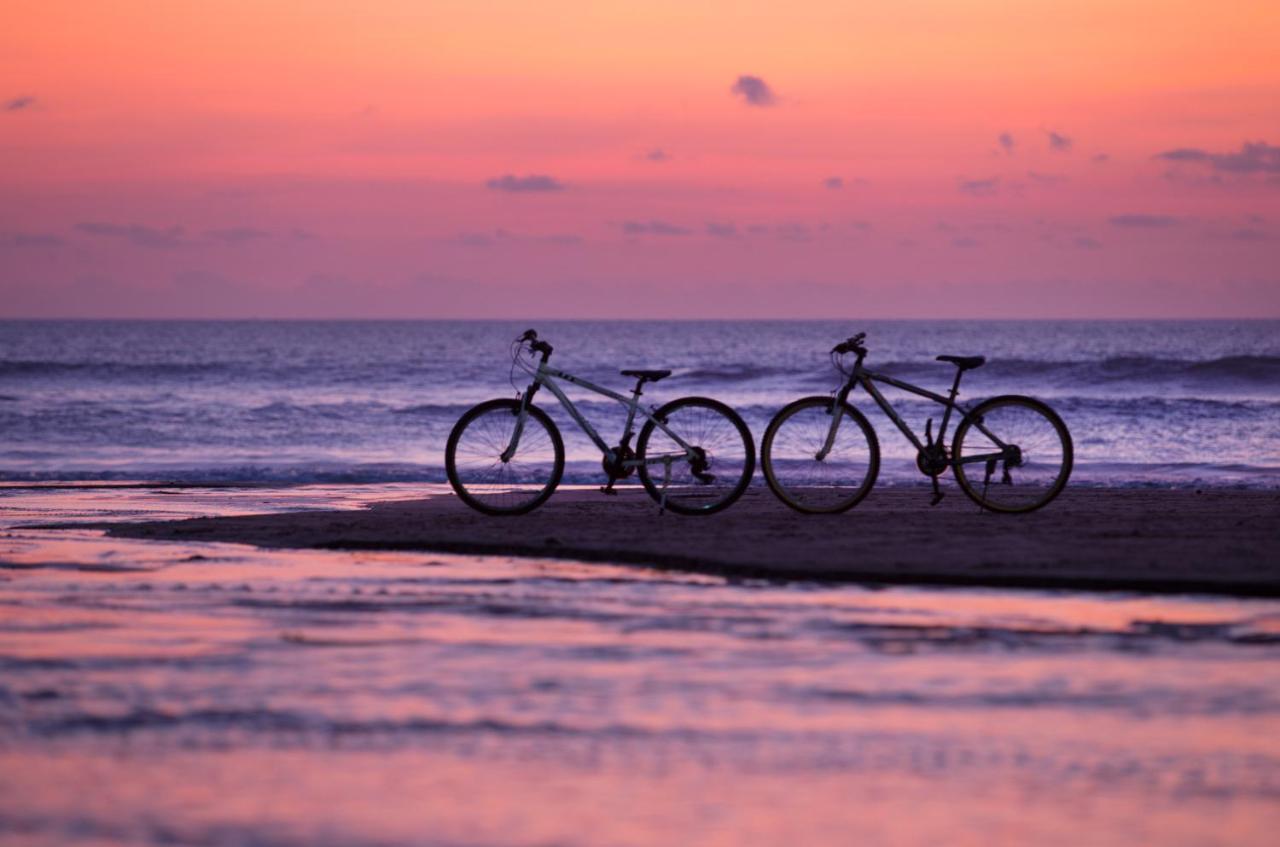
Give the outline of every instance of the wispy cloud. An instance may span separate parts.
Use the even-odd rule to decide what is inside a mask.
[[[738,234],[738,230],[735,224],[727,223],[707,222],[705,226],[706,233],[710,236],[718,238],[735,238]]]
[[[257,240],[268,239],[273,236],[270,232],[250,227],[231,227],[219,229],[205,230],[204,236],[214,241],[235,245],[242,244]]]
[[[1000,133],[997,139],[1002,149],[1007,153],[1012,153],[1015,146],[1015,140],[1012,134],[1008,131]]]
[[[1166,228],[1174,226],[1179,222],[1177,218],[1168,215],[1133,213],[1112,216],[1108,218],[1108,223],[1115,227],[1134,228]]]
[[[643,158],[648,161],[656,163],[660,163],[668,161],[671,157],[666,151],[661,148],[653,148],[644,154]]]
[[[492,190],[515,193],[554,192],[564,190],[566,186],[562,182],[548,175],[534,174],[517,176],[511,173],[488,180],[485,184],[488,189]]]
[[[997,177],[982,179],[960,180],[958,184],[958,189],[963,193],[973,196],[989,196],[993,195],[997,192],[999,185],[999,178]]]
[[[32,96],[19,96],[4,102],[3,107],[3,111],[15,112],[30,108],[36,104],[36,98]]]
[[[30,233],[16,232],[5,234],[0,233],[0,246],[23,248],[48,248],[59,247],[65,245],[65,240],[58,235],[43,233]]]
[[[1072,242],[1073,246],[1079,249],[1085,249],[1092,250],[1101,249],[1102,243],[1093,237],[1087,236],[1076,236]]]
[[[843,188],[845,184],[843,178],[834,176],[826,178],[823,182],[824,187],[831,190],[838,190]]]
[[[1280,147],[1261,141],[1243,143],[1239,151],[1216,153],[1198,148],[1178,148],[1158,153],[1156,158],[1168,161],[1206,165],[1217,171],[1238,174],[1255,174],[1259,173],[1280,174]]]
[[[749,75],[743,75],[738,77],[730,90],[732,94],[741,97],[747,105],[759,107],[766,107],[774,105],[777,100],[776,95],[767,83],[760,77]]]
[[[626,221],[621,224],[622,231],[628,235],[686,236],[692,234],[692,230],[687,228],[659,220],[651,220],[647,221]]]
[[[499,228],[488,232],[461,232],[448,239],[447,243],[468,247],[487,248],[504,241],[511,240],[513,236],[507,230]]]
[[[1050,186],[1059,184],[1067,180],[1066,176],[1059,174],[1055,174],[1032,171],[1027,171],[1027,177],[1034,183],[1043,186]]]
[[[181,246],[187,243],[185,239],[185,229],[181,226],[159,228],[136,224],[120,224],[97,222],[83,222],[76,224],[75,229],[83,233],[99,237],[122,240],[135,246],[150,248],[172,248]]]
[[[1073,139],[1065,135],[1049,129],[1047,133],[1049,145],[1052,150],[1059,152],[1066,152],[1071,150],[1073,146]]]

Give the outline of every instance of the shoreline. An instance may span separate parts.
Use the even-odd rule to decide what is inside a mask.
[[[744,579],[794,580],[893,585],[919,585],[1280,597],[1280,567],[1271,563],[1280,547],[1280,492],[1230,489],[1069,489],[1045,509],[1022,517],[983,513],[953,488],[940,506],[930,509],[925,488],[875,490],[861,505],[842,515],[807,516],[790,511],[763,488],[754,488],[726,512],[704,517],[659,516],[656,505],[637,489],[624,490],[615,498],[584,490],[558,491],[544,506],[525,516],[494,518],[474,512],[452,496],[378,502],[358,510],[303,511],[132,523],[86,524],[113,536],[163,541],[243,543],[264,548],[412,551],[549,558],[648,566]]]

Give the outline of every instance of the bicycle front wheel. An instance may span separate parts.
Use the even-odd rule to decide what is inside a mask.
[[[846,403],[841,408],[841,417],[829,450],[823,454],[833,423],[832,412],[836,407],[834,398],[814,396],[798,400],[783,408],[771,421],[765,433],[761,450],[762,469],[767,483],[776,496],[791,508],[804,513],[839,513],[852,508],[869,493],[878,475],[880,455],[877,436],[864,415]]]
[[[511,445],[520,416],[521,402],[513,399],[498,399],[483,403],[466,412],[454,427],[447,441],[445,460],[448,478],[455,492],[470,507],[489,515],[515,515],[530,511],[543,503],[559,484],[564,468],[564,447],[558,428],[540,408],[529,406],[515,450],[505,461],[503,455]]]
[[[741,496],[749,485],[755,466],[754,440],[744,421],[727,405],[708,398],[690,397],[674,401],[660,408],[654,415],[664,423],[660,428],[652,418],[646,422],[637,439],[636,458],[647,462],[639,467],[639,479],[651,497],[673,512],[691,515],[714,513],[729,506]],[[682,446],[681,441],[690,447],[693,456]],[[655,459],[665,460],[650,464]]]
[[[1042,507],[1054,499],[1064,488],[1072,470],[1073,444],[1065,423],[1049,406],[1033,398],[1009,395],[992,398],[978,405],[962,420],[953,440],[952,458],[957,481],[965,493],[982,507],[998,512],[1025,513]]]

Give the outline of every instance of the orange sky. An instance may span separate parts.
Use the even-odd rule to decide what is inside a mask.
[[[6,11],[0,54],[0,315],[311,316],[819,316],[823,315],[1172,316],[1280,314],[1280,4],[1273,2],[1038,2],[1031,0],[747,3],[283,2],[43,3]],[[730,89],[745,74],[770,89],[773,102],[753,104]]]

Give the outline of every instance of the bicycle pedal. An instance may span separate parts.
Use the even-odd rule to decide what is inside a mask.
[[[940,491],[933,493],[930,504],[932,506],[936,506],[942,501],[944,497],[944,493]]]
[[[600,493],[611,496],[617,496],[618,492],[610,487],[602,486],[599,489]]]

